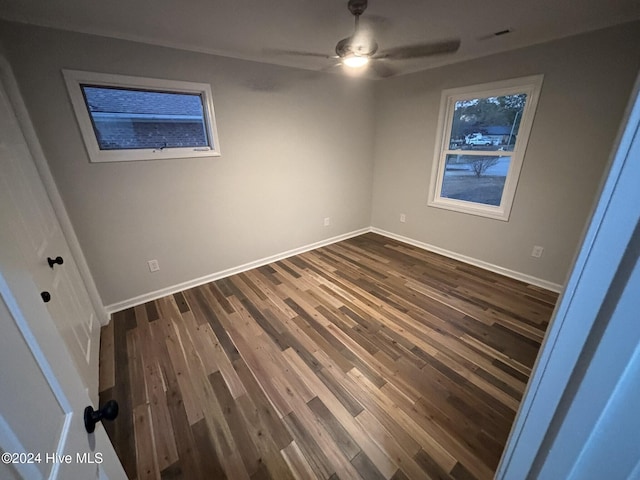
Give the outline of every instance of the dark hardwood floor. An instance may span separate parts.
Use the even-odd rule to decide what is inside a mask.
[[[489,479],[493,476],[558,295],[374,234],[366,234],[120,312],[102,330],[100,376],[101,402],[114,398],[120,402],[120,416],[104,425],[131,479],[368,479]]]

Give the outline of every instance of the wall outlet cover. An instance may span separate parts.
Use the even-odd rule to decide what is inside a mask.
[[[542,246],[534,246],[532,251],[531,256],[536,257],[534,258],[539,258],[542,256],[544,249]]]

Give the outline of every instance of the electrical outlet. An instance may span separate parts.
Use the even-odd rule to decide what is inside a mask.
[[[160,270],[159,264],[158,260],[154,259],[148,261],[148,267],[150,272],[156,272]]]
[[[542,256],[544,249],[542,246],[534,246],[531,255],[532,257],[539,258]]]
[[[329,217],[325,217],[324,220],[324,225],[325,227],[330,226],[331,222],[331,218]]]
[[[405,223],[406,221],[406,214],[402,213],[400,215],[400,222]]]

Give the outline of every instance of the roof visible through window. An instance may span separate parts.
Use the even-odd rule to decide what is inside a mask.
[[[196,94],[154,91],[85,85],[81,85],[86,105],[89,112],[100,150],[141,149],[157,149],[191,147],[204,147],[208,145],[207,132],[201,95]]]
[[[148,160],[161,160],[216,157],[221,156],[217,132],[211,87],[208,83],[140,77],[65,69],[63,73],[69,94],[90,162],[114,162]]]
[[[93,111],[101,112],[149,114],[186,115],[202,115],[203,111],[201,97],[197,94],[192,94],[143,90],[125,89],[110,87],[82,85],[83,91],[89,107]]]

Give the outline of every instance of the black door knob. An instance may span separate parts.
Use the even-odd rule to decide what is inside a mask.
[[[47,303],[51,300],[51,295],[48,291],[45,291],[41,292],[41,297],[44,302]]]
[[[58,256],[54,259],[47,257],[47,261],[51,269],[52,268],[53,269],[56,264],[58,265],[62,265],[64,262],[63,258],[60,256]]]
[[[99,411],[95,411],[92,406],[87,406],[84,411],[84,420],[85,428],[88,433],[94,433],[96,423],[104,419],[109,420],[113,420],[117,417],[119,410],[118,403],[114,400],[108,400]]]

